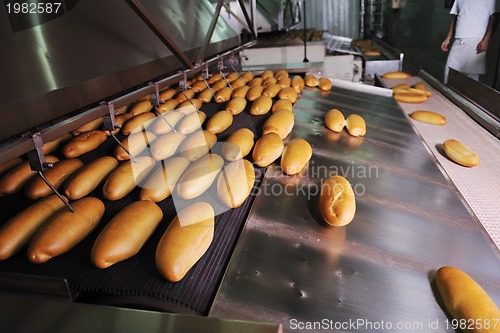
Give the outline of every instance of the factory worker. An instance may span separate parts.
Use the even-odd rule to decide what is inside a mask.
[[[449,50],[451,40],[454,36],[454,41],[449,52],[445,68],[444,82],[447,83],[449,68],[452,68],[476,80],[479,80],[479,75],[485,73],[486,63],[486,52],[491,37],[496,26],[497,16],[495,6],[495,0],[455,0],[449,14],[453,15],[448,34],[446,38],[441,45],[441,49],[446,52]]]

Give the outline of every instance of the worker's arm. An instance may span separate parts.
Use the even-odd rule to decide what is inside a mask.
[[[491,37],[497,25],[498,19],[498,13],[495,13],[490,16],[488,26],[484,36],[478,45],[476,49],[478,54],[483,52],[487,50],[489,43]]]
[[[453,15],[448,34],[446,38],[442,43],[441,46],[442,51],[447,52],[449,48],[448,47],[452,37],[453,37],[456,23],[456,15]]]

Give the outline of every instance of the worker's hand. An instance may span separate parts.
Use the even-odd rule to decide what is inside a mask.
[[[476,46],[477,54],[479,54],[486,51],[488,47],[489,41],[486,39],[482,39],[480,43]]]
[[[447,38],[442,42],[441,46],[441,50],[445,52],[449,51],[448,50],[448,48],[450,41],[450,40],[451,39]]]

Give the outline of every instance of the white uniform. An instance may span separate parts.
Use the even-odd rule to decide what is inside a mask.
[[[478,54],[476,48],[486,33],[490,17],[495,11],[495,0],[455,0],[450,12],[451,15],[456,15],[455,35],[455,39],[449,53],[445,69],[445,76],[444,81],[447,82],[449,68],[452,68],[469,76],[477,80],[480,74],[484,74],[486,66],[486,51]]]

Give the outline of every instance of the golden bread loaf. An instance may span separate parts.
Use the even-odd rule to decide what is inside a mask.
[[[338,175],[328,179],[322,184],[319,202],[319,208],[323,218],[329,225],[336,226],[344,226],[350,223],[354,217],[356,209],[355,196],[352,188],[349,182],[343,177]]]

